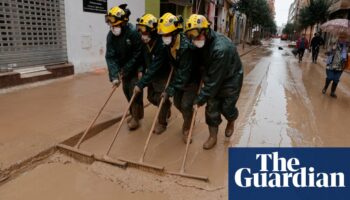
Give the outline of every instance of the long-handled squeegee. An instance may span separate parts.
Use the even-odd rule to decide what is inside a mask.
[[[94,155],[94,158],[99,161],[104,162],[111,164],[116,165],[123,167],[126,167],[127,163],[123,161],[118,159],[114,159],[109,156],[109,154],[118,136],[123,123],[131,106],[135,99],[135,97],[139,94],[136,94],[134,93],[131,98],[127,107],[124,113],[116,131],[113,139],[108,148],[106,152],[103,156],[100,156]]]
[[[164,167],[162,166],[158,166],[151,164],[143,162],[150,142],[151,137],[152,137],[156,122],[157,122],[160,111],[165,101],[165,100],[162,96],[160,103],[159,102],[159,107],[154,119],[150,130],[145,144],[144,149],[140,158],[139,161],[137,161],[129,160],[124,158],[120,158],[118,159],[134,165],[149,168],[154,169],[160,171],[164,171]],[[165,88],[167,88],[169,84],[172,77],[173,71],[174,70],[172,66]]]
[[[185,170],[185,166],[187,158],[189,147],[191,140],[194,127],[194,124],[196,116],[198,110],[198,106],[196,105],[194,109],[192,119],[190,128],[189,133],[188,135],[186,144],[186,148],[183,159],[180,171],[178,172],[174,172],[168,171],[166,172],[173,175],[177,175],[189,178],[191,178],[205,181],[209,181],[209,179],[208,177],[191,174],[186,173]]]
[[[67,151],[69,151],[66,153],[72,153],[70,152],[76,153],[83,156],[89,157],[93,158],[93,154],[89,152],[84,151],[80,149],[79,149],[81,144],[84,140],[87,134],[94,125],[96,121],[102,112],[109,101],[113,94],[117,88],[118,87],[114,86],[108,97],[103,105],[93,120],[80,138],[79,140],[74,147],[69,146],[64,144],[58,144],[57,147],[62,150]]]

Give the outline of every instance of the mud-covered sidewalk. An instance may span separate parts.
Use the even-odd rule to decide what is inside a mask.
[[[12,88],[0,90],[0,170],[6,169],[38,154],[61,142],[82,132],[87,127],[98,111],[111,91],[111,85],[104,70],[69,77],[60,79],[33,84]],[[108,121],[112,123],[121,115],[127,103],[121,88],[117,89],[109,103],[96,123],[97,125],[106,122],[105,126],[109,126]],[[256,48],[255,46],[247,46],[244,50],[240,47],[237,48],[241,54],[247,53]]]
[[[0,103],[7,106],[0,108],[7,115],[1,115],[0,125],[5,132],[0,135],[0,160],[3,164],[2,168],[13,165],[29,158],[36,158],[24,164],[29,167],[0,185],[0,195],[5,199],[113,199],[186,199],[227,199],[227,148],[231,146],[251,147],[257,146],[280,147],[300,146],[304,147],[333,146],[350,146],[350,140],[348,120],[350,93],[350,74],[344,73],[335,99],[321,93],[325,76],[324,65],[311,63],[308,53],[300,64],[287,47],[285,42],[277,40],[267,42],[260,48],[246,48],[244,52],[250,52],[243,59],[245,78],[240,98],[237,104],[240,114],[235,127],[235,132],[230,141],[226,141],[223,133],[226,120],[221,124],[217,146],[209,151],[202,150],[202,145],[208,135],[204,114],[204,107],[200,108],[196,120],[193,139],[185,172],[209,177],[209,183],[174,176],[164,173],[157,173],[131,166],[125,169],[99,162],[86,164],[53,150],[44,159],[34,156],[82,132],[96,113],[111,89],[106,73],[87,74],[59,80],[46,85],[29,89],[15,91],[0,95]],[[153,136],[145,160],[153,164],[163,166],[170,171],[176,171],[180,168],[185,146],[181,139],[182,117],[173,106],[168,129],[164,134]],[[119,88],[98,123],[101,127],[96,130],[97,135],[86,140],[82,145],[82,149],[99,155],[105,152],[117,128],[116,119],[125,108],[126,100]],[[156,110],[155,106],[148,106],[145,111],[145,117],[141,122],[141,128],[135,131],[129,131],[125,125],[110,153],[111,158],[122,158],[138,161],[141,153]],[[283,46],[285,50],[278,50],[278,46]],[[15,188],[26,188],[19,191]],[[72,139],[65,144],[71,144]],[[35,159],[42,161],[36,163]]]
[[[211,177],[215,176],[216,170],[220,170],[220,176],[216,178],[212,186],[193,184],[179,180],[175,180],[171,177],[159,177],[132,169],[126,172],[120,169],[96,163],[89,165],[77,162],[73,159],[60,154],[53,154],[56,152],[55,145],[63,142],[70,143],[75,141],[90,123],[102,105],[112,89],[104,69],[93,72],[60,79],[0,90],[0,125],[1,129],[0,140],[0,174],[1,196],[10,199],[21,199],[26,198],[41,199],[52,198],[52,192],[58,188],[63,188],[65,192],[61,197],[69,197],[73,199],[97,199],[94,197],[103,197],[98,194],[106,193],[105,199],[113,199],[114,195],[129,199],[168,199],[169,195],[181,198],[186,196],[191,199],[195,196],[210,198],[219,196],[223,197],[227,196],[225,188],[227,166],[225,146],[216,150],[224,154],[218,163],[213,163],[211,169]],[[92,136],[99,134],[103,141],[104,134],[99,133],[105,129],[107,134],[114,130],[127,103],[120,86],[115,93],[91,132]],[[158,192],[152,188],[152,194],[143,191],[144,185],[149,181],[156,181],[160,185],[153,184],[149,187],[158,188]],[[176,169],[183,152],[171,155],[168,160],[176,158],[170,164]],[[248,54],[258,48],[257,46],[246,46],[245,49],[238,47],[238,51],[242,55]],[[181,126],[179,113],[174,109],[172,128]],[[125,183],[121,188],[120,184],[112,184],[116,181],[122,182],[120,178],[113,177],[110,173],[114,170],[123,176]],[[204,132],[204,114],[202,109],[198,123]],[[147,108],[146,113],[149,118],[153,118],[155,108]],[[142,137],[138,137],[139,142],[143,139],[149,127],[145,125],[139,132],[145,132]],[[196,142],[195,148],[199,148],[206,135],[202,133],[201,140]],[[14,194],[11,187],[27,188],[18,193]],[[202,153],[200,165],[207,159]],[[175,144],[182,146],[181,136]],[[145,119],[143,124],[151,124],[150,119]],[[204,174],[208,171],[203,169],[196,172]],[[179,191],[187,191],[187,195],[180,194]],[[168,190],[166,195],[162,195],[162,190]],[[200,195],[195,192],[199,190],[204,192]],[[211,191],[211,195],[206,194],[206,191]],[[208,154],[210,158],[216,154]],[[163,188],[165,182],[170,182]],[[133,177],[134,181],[128,181]],[[55,195],[59,199],[61,195]],[[136,149],[141,148],[140,144]],[[25,173],[30,170],[29,174]]]
[[[0,99],[0,170],[7,169],[30,158],[83,131],[94,117],[102,105],[112,89],[105,73],[89,73],[87,74],[74,76],[53,81],[45,82],[23,87],[1,90]],[[105,122],[114,119],[119,116],[126,104],[126,100],[122,94],[121,88],[118,88],[97,123]]]

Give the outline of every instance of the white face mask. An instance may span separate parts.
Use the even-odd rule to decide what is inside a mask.
[[[167,37],[163,36],[162,39],[165,45],[170,45],[172,41],[172,37],[170,36],[165,36]]]
[[[195,46],[198,48],[202,48],[205,44],[205,40],[193,40],[192,42],[194,45]]]
[[[147,44],[148,43],[149,43],[151,39],[149,35],[142,35],[141,38],[143,42]]]
[[[121,33],[121,28],[119,27],[112,27],[111,29],[112,33],[116,36],[119,36]]]

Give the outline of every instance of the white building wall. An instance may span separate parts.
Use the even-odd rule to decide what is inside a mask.
[[[83,12],[83,1],[69,0],[65,0],[66,34],[67,32],[67,47],[68,61],[74,64],[75,73],[80,73],[90,71],[97,68],[106,67],[105,57],[106,42],[106,38],[109,28],[105,23],[104,14],[93,13],[87,12]],[[145,10],[145,4],[144,0],[128,0],[127,2],[128,6],[131,11],[130,22],[135,24],[137,18],[144,14]],[[127,1],[115,0],[108,0],[108,9],[125,2]]]

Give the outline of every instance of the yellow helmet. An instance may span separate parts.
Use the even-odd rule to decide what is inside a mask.
[[[116,6],[112,8],[108,11],[108,13],[105,17],[106,23],[108,23],[112,26],[116,26],[120,24],[129,20],[127,14],[126,16],[126,12],[123,9],[118,6]]]
[[[182,29],[181,20],[179,20],[179,18],[174,15],[170,13],[166,13],[159,19],[158,28],[158,33],[159,35],[163,35],[174,32],[175,31],[179,29]]]
[[[152,31],[156,30],[157,24],[157,19],[154,15],[150,14],[146,14],[139,18],[137,20],[137,29],[142,32],[146,32],[147,30]]]
[[[187,21],[186,24],[186,29],[185,31],[187,36],[191,38],[193,38],[197,37],[202,29],[207,29],[210,27],[210,23],[207,19],[207,18],[202,15],[194,14],[193,13]]]

